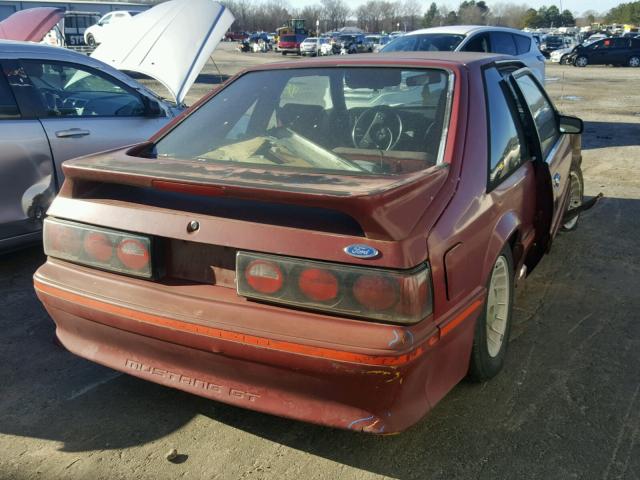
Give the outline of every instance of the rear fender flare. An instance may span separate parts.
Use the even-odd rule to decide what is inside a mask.
[[[492,231],[490,236],[482,266],[482,279],[483,285],[487,284],[494,264],[498,256],[504,247],[510,240],[515,233],[517,234],[521,221],[517,214],[512,210],[506,212],[498,221]],[[514,254],[514,265],[520,263]]]

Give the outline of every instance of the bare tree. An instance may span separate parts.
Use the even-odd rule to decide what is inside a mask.
[[[350,13],[350,10],[344,0],[322,0],[322,5],[325,19],[327,20],[328,28],[335,29],[343,27],[346,23]]]
[[[514,28],[523,28],[525,15],[529,7],[525,4],[503,3],[497,3],[492,6],[491,13],[488,20],[491,25],[506,26]]]

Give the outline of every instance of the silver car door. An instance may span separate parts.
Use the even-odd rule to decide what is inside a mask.
[[[41,229],[41,219],[56,191],[56,181],[51,154],[45,133],[39,121],[22,117],[4,74],[0,70],[0,251],[17,246],[25,241],[37,238]]]
[[[165,116],[149,116],[146,100],[141,94],[111,76],[83,65],[43,60],[22,60],[21,66],[42,106],[39,118],[48,137],[59,180],[63,179],[61,164],[65,160],[88,154],[141,142],[147,139],[162,127],[169,119]]]

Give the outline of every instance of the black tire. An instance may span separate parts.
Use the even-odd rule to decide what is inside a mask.
[[[282,52],[281,52],[283,56],[286,56],[287,54],[288,53],[284,51]]]
[[[569,199],[567,200],[567,204],[565,212],[582,204],[583,203],[584,189],[584,183],[582,171],[580,166],[573,164],[569,174]],[[578,215],[575,220],[576,221],[567,222],[561,225],[560,230],[564,232],[568,232],[576,230],[578,226],[580,216]],[[579,191],[574,199],[572,200],[574,193],[573,191],[577,184]]]
[[[576,58],[574,62],[574,66],[579,67],[585,67],[587,66],[589,62],[587,57],[582,55],[581,55],[577,57]]]
[[[514,273],[513,258],[510,246],[506,245],[501,251],[492,268],[490,277],[487,281],[487,297],[482,311],[476,323],[468,375],[471,380],[481,382],[491,379],[502,370],[505,360],[512,320],[514,297]],[[506,262],[509,301],[507,306],[505,319],[506,324],[498,353],[492,356],[489,352],[487,336],[487,323],[489,315],[488,309],[489,297],[489,290],[492,283],[492,278],[499,263]]]
[[[96,44],[94,36],[92,34],[88,34],[87,37],[87,43],[88,45],[93,47],[97,45]]]
[[[627,63],[628,66],[633,68],[637,68],[640,67],[640,57],[638,56],[633,56],[631,57],[630,57]]]

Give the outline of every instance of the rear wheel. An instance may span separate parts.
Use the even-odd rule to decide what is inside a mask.
[[[575,61],[574,65],[578,67],[585,67],[587,66],[589,62],[587,57],[585,56],[578,56]]]
[[[569,196],[566,211],[576,208],[582,205],[583,201],[584,189],[583,177],[580,166],[572,165],[569,177]],[[579,221],[579,215],[561,225],[561,231],[572,231],[576,229]]]
[[[475,330],[469,370],[469,377],[477,381],[485,381],[497,375],[503,367],[505,359],[512,317],[514,290],[514,274],[513,259],[510,246],[506,245],[496,260],[492,269],[487,290],[487,295],[483,311],[478,319]]]
[[[96,46],[96,44],[94,36],[92,34],[88,34],[87,37],[87,44],[90,46]]]
[[[632,56],[628,61],[628,66],[631,67],[636,68],[640,67],[640,57],[636,56]]]
[[[287,55],[287,52],[283,51],[282,50],[282,55],[285,56]]]

